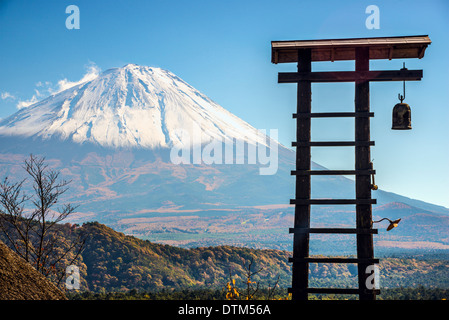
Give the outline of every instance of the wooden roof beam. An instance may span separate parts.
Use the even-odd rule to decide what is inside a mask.
[[[306,40],[284,41],[271,41],[272,53],[272,62],[276,64],[279,63],[285,63],[298,62],[298,49],[311,49],[312,61],[328,61],[355,60],[355,49],[359,47],[369,47],[369,59],[392,59],[423,58],[426,47],[432,43],[427,35],[421,35],[419,36],[389,37],[365,38],[340,39]]]
[[[398,70],[396,71],[351,71],[329,72],[286,72],[278,74],[278,83],[296,83],[301,81],[320,82],[354,82],[358,80],[373,81],[418,81],[422,79],[423,75],[423,70]]]

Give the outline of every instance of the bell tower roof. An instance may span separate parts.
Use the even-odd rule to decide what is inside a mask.
[[[358,47],[369,47],[369,59],[389,59],[422,58],[427,47],[431,42],[428,35],[419,35],[415,36],[380,37],[368,38],[329,39],[315,40],[271,41],[272,53],[271,60],[273,64],[298,62],[298,49],[311,49],[311,55],[312,61],[327,61],[350,60],[355,60],[355,49]]]

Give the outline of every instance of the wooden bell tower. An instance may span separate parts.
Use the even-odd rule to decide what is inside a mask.
[[[289,259],[292,264],[292,286],[290,290],[293,300],[308,300],[308,293],[358,294],[360,300],[374,300],[380,291],[366,284],[375,268],[367,268],[380,262],[374,258],[373,234],[377,234],[377,229],[372,229],[372,205],[377,203],[371,196],[371,175],[375,174],[370,159],[370,147],[375,145],[370,138],[370,118],[375,115],[370,110],[370,81],[400,81],[421,80],[423,74],[422,70],[371,71],[369,67],[370,59],[399,59],[422,58],[427,47],[432,41],[426,36],[389,37],[344,39],[286,41],[272,41],[272,63],[298,63],[298,72],[278,73],[278,83],[297,83],[297,110],[292,117],[297,120],[296,141],[291,144],[296,150],[296,169],[291,174],[296,176],[295,198],[290,201],[295,207],[294,227],[289,229],[293,236],[293,256]],[[311,110],[311,82],[355,82],[355,112],[337,112],[315,113]],[[356,263],[358,267],[358,288],[312,288],[308,286],[309,263]],[[344,234],[355,234],[357,242],[357,258],[321,258],[309,256],[309,237],[311,233]],[[310,205],[356,205],[356,228],[310,228]],[[311,199],[311,175],[355,175],[355,199]],[[355,141],[311,141],[311,118],[355,117]],[[355,170],[311,170],[311,147],[338,147],[352,145],[355,149]],[[329,72],[312,72],[312,61],[338,61],[341,60],[355,60],[355,71]]]

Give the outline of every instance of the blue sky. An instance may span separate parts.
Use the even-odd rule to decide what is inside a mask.
[[[43,98],[54,90],[83,78],[89,71],[123,66],[128,63],[160,67],[171,71],[233,113],[260,129],[279,129],[279,141],[288,147],[295,138],[295,122],[290,118],[296,107],[296,90],[294,84],[277,84],[277,72],[297,70],[294,64],[273,65],[270,61],[270,41],[275,40],[289,40],[416,35],[428,34],[432,41],[423,60],[399,60],[371,62],[371,69],[400,70],[404,61],[409,69],[424,69],[423,81],[406,83],[406,102],[411,105],[413,131],[391,131],[391,112],[402,89],[402,82],[371,83],[371,109],[376,113],[371,122],[371,135],[376,144],[371,150],[377,172],[376,183],[381,189],[449,207],[449,58],[449,0],[412,1],[360,0],[348,1],[294,1],[290,0],[216,1],[210,0],[170,1],[86,1],[42,0],[38,1],[0,0],[0,119],[17,111],[17,107]],[[314,84],[312,91],[312,107],[314,111],[353,111],[354,84]],[[331,120],[317,119],[312,121],[312,139],[317,140],[353,140],[353,120]],[[332,169],[351,169],[354,161],[353,148],[314,148],[312,154],[313,160]],[[80,30],[66,29],[66,6],[76,4],[80,10]],[[365,8],[370,5],[377,5],[380,11],[380,29],[367,29]],[[314,63],[313,70],[354,70],[353,62]]]

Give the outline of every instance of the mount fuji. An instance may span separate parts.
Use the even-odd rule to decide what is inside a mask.
[[[288,200],[294,196],[294,178],[289,175],[295,166],[295,153],[231,113],[169,71],[157,68],[129,64],[123,67],[106,70],[95,78],[48,97],[0,121],[0,177],[25,178],[22,168],[23,160],[31,153],[45,157],[50,167],[60,171],[64,178],[72,181],[64,200],[78,206],[78,212],[72,218],[72,222],[98,221],[121,231],[154,241],[184,246],[227,244],[289,249],[292,243],[287,229],[293,226],[293,209]],[[410,243],[411,231],[414,236],[413,241],[434,248],[449,248],[449,209],[384,191],[378,190],[372,193],[378,204],[374,210],[373,217],[402,217],[401,228],[386,239]],[[219,141],[233,148],[233,160],[214,163],[189,161],[182,163],[173,163],[171,151],[178,145],[205,149],[213,141]],[[355,182],[342,176],[317,176],[312,178],[312,198],[353,198]],[[351,226],[355,224],[354,206],[312,207],[312,222],[313,226]],[[251,160],[250,151],[255,147],[277,155],[277,171],[270,175],[260,175],[260,168],[265,165]],[[429,232],[415,229],[415,221],[426,221]],[[237,162],[238,149],[243,144],[244,160]],[[311,163],[315,169],[325,169],[318,164]]]
[[[148,149],[168,148],[180,143],[197,145],[209,141],[204,139],[244,139],[251,144],[264,143],[256,129],[234,115],[170,72],[159,68],[143,67],[132,64],[128,64],[122,68],[116,68],[105,71],[94,80],[77,85],[20,111],[0,123],[0,135],[7,135],[27,137],[34,136],[44,139],[55,138],[72,141],[80,144],[93,143],[106,147],[143,148]],[[188,131],[193,141],[187,141],[176,132],[181,128]],[[193,136],[193,127],[196,123],[203,134]]]

